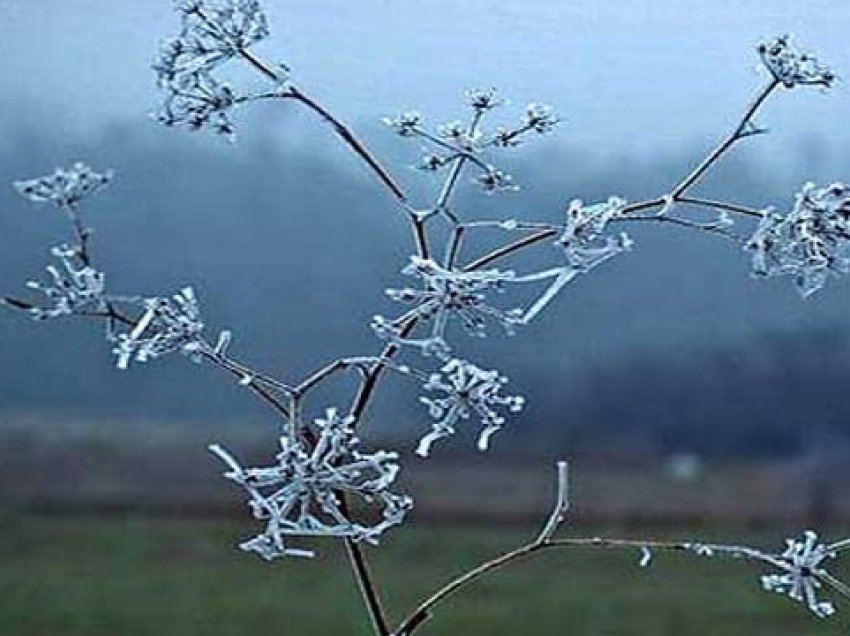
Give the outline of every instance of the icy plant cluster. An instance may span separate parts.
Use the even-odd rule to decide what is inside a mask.
[[[850,231],[850,188],[838,183],[822,187],[806,184],[788,214],[694,195],[703,176],[737,143],[764,131],[753,122],[759,108],[780,87],[831,86],[835,75],[811,55],[800,53],[786,36],[760,45],[757,51],[770,78],[733,133],[671,189],[647,200],[630,202],[616,196],[591,205],[574,198],[550,218],[534,221],[515,218],[468,218],[456,195],[464,185],[489,194],[517,191],[512,177],[492,163],[491,157],[532,137],[551,133],[561,121],[551,108],[531,102],[515,124],[490,127],[488,119],[506,103],[492,88],[467,92],[467,119],[430,127],[416,111],[384,120],[397,135],[425,147],[415,166],[438,183],[433,198],[416,202],[365,144],[325,106],[290,83],[285,68],[262,59],[253,48],[269,36],[267,17],[257,0],[181,0],[175,4],[181,25],[179,34],[163,44],[153,66],[164,100],[158,120],[233,135],[232,110],[241,103],[263,98],[288,99],[315,114],[378,180],[408,221],[414,238],[412,252],[400,272],[416,283],[387,289],[387,295],[402,311],[394,316],[377,315],[371,324],[383,347],[378,355],[335,359],[298,382],[284,382],[230,358],[231,332],[222,331],[214,345],[204,339],[205,326],[194,290],[189,285],[176,293],[150,296],[112,294],[90,253],[90,232],[80,215],[80,203],[109,183],[111,173],[98,173],[82,164],[14,185],[30,202],[51,202],[69,220],[74,240],[54,246],[46,281],[28,283],[36,299],[3,298],[2,303],[40,320],[72,316],[100,319],[119,369],[177,352],[219,368],[268,406],[283,423],[274,462],[270,466],[245,468],[218,443],[209,449],[227,465],[226,477],[245,490],[253,516],[264,524],[262,531],[240,547],[267,560],[288,556],[312,556],[313,550],[289,544],[294,539],[329,536],[344,541],[377,636],[409,636],[429,617],[434,606],[475,579],[538,550],[560,547],[614,547],[640,551],[640,566],[651,566],[655,550],[675,550],[699,556],[725,555],[770,564],[777,572],[762,577],[763,588],[788,595],[822,618],[835,612],[833,604],[817,597],[821,586],[850,597],[850,589],[825,570],[825,563],[850,547],[850,540],[824,545],[812,531],[777,554],[739,546],[623,540],[555,538],[570,506],[566,462],[558,463],[558,494],[551,515],[536,539],[467,573],[438,590],[391,632],[360,548],[405,520],[413,500],[393,490],[400,466],[397,452],[363,450],[355,432],[384,374],[393,373],[416,383],[431,426],[415,447],[416,455],[429,457],[436,442],[453,435],[461,424],[473,421],[479,450],[488,450],[494,434],[508,424],[507,417],[524,409],[525,397],[505,394],[507,379],[504,372],[468,361],[462,335],[482,337],[501,331],[511,335],[537,317],[572,282],[633,248],[629,234],[618,229],[644,223],[717,235],[750,252],[755,276],[791,276],[804,297],[824,286],[828,273],[847,272]],[[326,409],[324,417],[307,417],[314,389],[340,373],[357,373],[358,384],[348,410]],[[237,91],[220,78],[221,66],[237,58],[273,84],[270,92],[253,94]],[[552,264],[524,272],[500,262],[538,245]],[[496,246],[483,254],[472,250],[483,233],[496,238]],[[532,300],[499,300],[523,290]]]
[[[163,42],[153,64],[158,83],[164,94],[164,99],[156,118],[167,126],[184,125],[194,130],[208,127],[221,134],[232,136],[235,130],[231,115],[232,110],[237,104],[260,97],[239,94],[233,87],[216,76],[217,69],[227,61],[245,54],[250,47],[268,37],[269,29],[265,14],[257,0],[182,0],[175,5],[181,19],[181,33]]]
[[[60,317],[88,311],[99,311],[104,309],[105,285],[104,274],[91,267],[80,262],[78,250],[63,244],[51,248],[51,254],[59,261],[59,266],[51,265],[46,267],[50,280],[46,283],[34,280],[27,282],[28,287],[44,295],[47,304],[29,307],[28,310],[34,318],[40,320]]]
[[[420,289],[410,288],[388,289],[387,294],[392,300],[413,305],[413,309],[404,316],[407,321],[412,317],[431,323],[428,336],[422,339],[404,338],[398,324],[377,315],[373,320],[373,327],[378,336],[390,341],[419,347],[424,354],[446,358],[450,350],[446,332],[450,317],[455,317],[469,334],[480,337],[486,336],[488,319],[500,325],[511,335],[516,325],[522,322],[523,309],[517,308],[503,310],[488,304],[487,294],[503,292],[506,284],[515,281],[516,277],[513,271],[483,270],[469,272],[446,269],[430,259],[412,256],[410,264],[402,270],[404,274],[419,278],[424,286]]]
[[[800,51],[793,42],[790,36],[786,35],[759,45],[758,50],[764,65],[776,80],[781,83],[787,88],[793,88],[798,85],[811,85],[829,87],[833,84],[836,78],[833,72],[813,55]]]
[[[443,393],[441,397],[420,396],[420,401],[428,407],[429,414],[435,421],[431,431],[420,440],[416,453],[423,457],[428,456],[431,446],[436,440],[453,434],[455,425],[459,420],[477,416],[483,426],[478,438],[478,448],[482,451],[487,451],[491,436],[501,428],[505,421],[498,409],[506,409],[512,412],[520,412],[526,400],[520,396],[503,396],[500,391],[509,380],[494,370],[484,370],[464,360],[452,359],[444,365],[439,373],[432,374],[422,387],[427,391]]]
[[[846,596],[850,596],[850,588],[833,577],[824,567],[825,562],[836,557],[834,548],[819,542],[817,534],[808,530],[801,539],[788,539],[786,551],[773,560],[783,573],[763,576],[761,580],[765,590],[788,595],[791,599],[804,603],[813,614],[821,618],[827,618],[836,612],[833,602],[819,600],[817,596],[818,589],[825,585],[833,588]]]
[[[100,173],[96,172],[84,164],[78,162],[68,169],[58,168],[51,174],[32,179],[14,182],[14,186],[21,195],[34,202],[50,202],[62,208],[72,207],[96,191],[108,184],[112,177],[112,172]]]
[[[839,182],[823,187],[808,182],[797,196],[793,209],[786,216],[767,210],[747,246],[753,253],[753,273],[759,276],[791,275],[804,298],[823,287],[830,272],[837,275],[848,271],[848,246],[850,242],[850,188]]]
[[[490,132],[483,129],[482,121],[489,112],[506,104],[493,88],[484,90],[471,90],[467,92],[467,104],[471,111],[470,121],[452,120],[429,130],[418,111],[409,111],[395,117],[384,118],[384,122],[400,136],[419,140],[428,150],[420,159],[417,167],[426,172],[437,174],[458,169],[466,160],[476,167],[478,174],[473,180],[484,193],[492,194],[502,191],[515,191],[519,188],[513,183],[513,177],[492,165],[487,158],[487,150],[510,148],[519,145],[528,133],[544,135],[553,131],[560,120],[551,107],[533,103],[528,105],[521,121],[514,126],[500,126]],[[444,212],[445,200],[436,210]],[[457,179],[456,174],[449,183]]]
[[[126,369],[132,361],[145,362],[175,351],[181,351],[198,359],[203,343],[202,334],[204,326],[193,287],[187,287],[170,297],[119,296],[108,293],[105,274],[94,266],[86,244],[91,232],[82,222],[79,207],[83,199],[104,187],[111,178],[111,172],[100,174],[80,162],[67,169],[60,168],[50,175],[14,183],[20,195],[34,202],[50,202],[69,217],[77,243],[70,245],[65,242],[50,249],[59,264],[46,267],[50,279],[46,282],[29,281],[27,287],[43,296],[43,300],[2,299],[3,304],[27,311],[34,319],[41,320],[72,316],[93,316],[107,319],[106,339],[112,344],[118,368]]]
[[[293,431],[281,438],[275,466],[243,469],[235,459],[220,446],[214,445],[209,448],[230,467],[225,476],[245,489],[249,497],[249,504],[255,518],[265,521],[266,526],[263,532],[240,545],[243,550],[255,552],[266,560],[287,556],[313,556],[313,551],[287,547],[286,536],[323,536],[346,537],[356,541],[374,542],[387,529],[402,522],[413,503],[409,497],[392,493],[390,489],[399,470],[397,453],[382,451],[369,454],[358,451],[359,441],[354,435],[352,418],[341,416],[335,408],[329,408],[324,418],[315,419],[314,439],[309,443]],[[356,497],[364,503],[381,506],[380,520],[372,524],[358,523],[352,519],[349,500],[343,499],[346,495]]]

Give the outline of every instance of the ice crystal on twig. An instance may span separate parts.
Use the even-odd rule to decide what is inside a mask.
[[[144,308],[144,312],[136,322],[125,332],[110,331],[109,336],[114,345],[113,352],[117,358],[116,364],[119,369],[127,369],[131,361],[142,363],[178,350],[191,356],[197,356],[201,345],[201,338],[204,326],[194,291],[191,287],[187,287],[170,298],[166,297],[151,298],[140,301]]]
[[[64,245],[52,248],[51,252],[60,262],[60,267],[52,265],[46,268],[51,280],[48,284],[29,280],[27,287],[42,293],[50,303],[48,306],[33,306],[27,310],[37,320],[59,317],[87,311],[96,311],[105,309],[105,278],[103,273],[81,262],[78,249]]]
[[[761,579],[764,589],[787,595],[794,600],[805,604],[812,613],[821,618],[831,616],[836,611],[832,602],[818,600],[817,591],[825,584],[846,596],[849,591],[847,586],[836,579],[823,568],[824,562],[835,556],[830,547],[818,541],[817,533],[806,531],[801,539],[788,539],[786,552],[771,560],[783,573],[765,575]]]
[[[443,397],[420,396],[420,401],[428,407],[429,414],[435,421],[431,431],[420,440],[416,452],[420,456],[427,456],[435,440],[454,434],[457,421],[475,416],[479,417],[484,427],[479,435],[477,446],[482,451],[487,450],[491,436],[504,425],[505,419],[498,409],[507,409],[512,412],[520,412],[526,400],[520,396],[503,396],[500,391],[509,380],[494,370],[484,370],[464,360],[452,359],[442,367],[440,373],[432,374],[423,387],[427,391],[443,392]]]
[[[788,88],[792,88],[798,85],[817,85],[829,88],[835,80],[835,76],[832,71],[811,54],[801,52],[794,44],[790,36],[785,35],[768,42],[761,43],[758,47],[758,51],[763,63],[774,78]]]
[[[808,296],[824,286],[829,272],[836,274],[847,272],[849,266],[847,251],[850,244],[850,188],[838,182],[821,188],[807,182],[797,196],[793,210],[785,216],[769,211],[765,212],[757,229],[747,244],[747,249],[753,252],[752,267],[755,276],[789,275],[794,276],[796,285],[803,296]]]
[[[413,314],[422,320],[431,321],[429,337],[424,340],[401,339],[397,328],[379,315],[373,322],[373,327],[380,337],[421,347],[425,353],[447,351],[446,329],[451,315],[457,316],[465,329],[471,334],[481,337],[485,336],[488,319],[498,323],[511,335],[516,325],[522,323],[522,309],[502,310],[487,304],[487,292],[502,292],[505,284],[517,279],[513,271],[483,270],[470,272],[444,268],[432,260],[412,255],[410,264],[402,270],[404,274],[420,278],[424,284],[422,289],[405,288],[387,290],[388,296],[394,300],[415,305]]]
[[[246,489],[250,499],[249,504],[255,518],[266,521],[264,532],[240,545],[243,550],[255,552],[267,561],[284,556],[312,556],[311,552],[287,547],[287,536],[319,536],[342,537],[375,543],[384,530],[401,523],[412,506],[410,497],[393,493],[389,490],[399,470],[395,453],[382,451],[366,454],[358,450],[359,440],[354,436],[351,418],[343,417],[334,409],[328,409],[325,418],[315,420],[317,440],[312,445],[288,435],[280,439],[281,448],[274,466],[262,468],[242,468],[234,458],[217,444],[209,448],[225,462],[230,470],[224,476]],[[368,504],[376,504],[382,507],[381,519],[371,524],[354,521],[343,499],[343,495],[353,495]]]
[[[52,174],[32,179],[13,182],[16,189],[22,196],[34,202],[50,202],[60,207],[73,206],[91,194],[107,185],[112,177],[113,172],[98,173],[79,161],[70,168],[57,168]]]

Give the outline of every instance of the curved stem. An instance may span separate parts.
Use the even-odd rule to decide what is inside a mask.
[[[552,549],[575,548],[587,548],[686,552],[696,556],[721,555],[758,561],[781,567],[781,561],[775,556],[747,547],[706,544],[691,542],[680,542],[648,540],[615,539],[596,537],[570,538],[540,542],[534,541],[484,562],[443,586],[425,600],[403,620],[391,636],[410,636],[430,618],[433,609],[478,580],[509,565],[526,559],[540,552]]]

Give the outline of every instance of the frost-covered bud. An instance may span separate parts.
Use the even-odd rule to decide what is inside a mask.
[[[512,176],[488,165],[488,170],[479,175],[474,181],[479,185],[486,194],[494,194],[498,192],[513,191],[519,190],[519,186],[513,184],[513,180]]]
[[[511,412],[520,412],[526,401],[522,396],[502,396],[501,391],[508,379],[494,370],[484,370],[464,360],[452,359],[443,366],[440,373],[433,374],[423,386],[426,391],[443,393],[442,397],[420,396],[420,401],[428,407],[429,414],[435,421],[430,432],[421,439],[416,450],[417,454],[424,457],[428,455],[432,444],[437,440],[453,434],[457,422],[476,416],[484,426],[478,437],[478,448],[482,451],[488,450],[490,437],[504,425],[506,419],[498,411],[505,408]]]
[[[132,361],[142,363],[178,350],[190,356],[196,356],[204,327],[194,290],[189,286],[170,298],[154,298],[138,301],[145,310],[134,325],[125,332],[110,331],[108,335],[114,346],[113,351],[117,358],[116,364],[119,369],[126,369]]]
[[[828,601],[822,601],[817,598],[818,589],[825,585],[846,593],[847,588],[824,569],[824,563],[835,556],[827,545],[820,543],[816,532],[806,531],[801,539],[789,539],[784,553],[769,560],[780,569],[781,573],[762,576],[761,582],[764,589],[786,595],[794,600],[805,604],[814,615],[820,618],[826,618],[835,613],[834,605]]]
[[[72,206],[107,185],[113,176],[112,170],[99,174],[83,163],[78,162],[69,168],[57,168],[52,174],[32,179],[13,182],[14,186],[21,195],[33,202],[51,202],[60,207]]]
[[[526,109],[524,124],[530,129],[540,134],[548,134],[554,130],[560,121],[554,110],[550,107],[542,104],[530,103]]]
[[[403,137],[409,137],[414,135],[422,120],[421,116],[418,112],[410,111],[402,114],[394,118],[384,118],[383,122],[392,129],[399,135]]]
[[[341,416],[335,408],[327,409],[326,417],[315,420],[315,442],[311,444],[291,435],[280,439],[280,451],[273,466],[259,468],[242,468],[230,454],[218,445],[211,446],[210,450],[229,466],[225,476],[244,488],[249,497],[249,505],[255,518],[266,522],[263,532],[240,545],[241,549],[255,553],[267,560],[288,556],[312,556],[312,552],[286,546],[287,537],[296,536],[346,537],[356,541],[376,542],[384,531],[403,522],[412,505],[410,497],[393,493],[390,489],[399,471],[397,453],[381,451],[369,454],[359,451],[359,441],[354,435],[351,418]],[[380,507],[380,519],[363,522],[356,521],[343,503],[340,494],[358,499],[365,504]]]
[[[785,216],[769,211],[765,212],[755,232],[746,245],[746,249],[752,252],[752,272],[757,276],[788,275],[794,277],[796,285],[802,296],[807,297],[825,285],[829,273],[836,275],[847,272],[850,265],[847,252],[850,247],[850,187],[840,183],[834,183],[824,187],[818,187],[811,183],[806,183],[796,197],[795,207]]]
[[[790,36],[785,35],[768,42],[762,42],[758,47],[758,52],[764,65],[774,78],[788,88],[792,88],[797,85],[815,85],[830,87],[836,79],[835,75],[829,68],[818,61],[813,55],[801,52],[794,44]]]
[[[581,200],[574,200],[569,204],[566,214],[566,223],[562,233],[556,242],[564,251],[568,265],[578,272],[584,273],[612,257],[630,249],[632,245],[631,239],[626,235],[609,236],[603,235],[610,221],[620,216],[625,205],[625,200],[612,196],[607,202],[585,207]]]
[[[501,105],[505,102],[498,96],[497,91],[493,88],[489,89],[474,89],[466,92],[467,101],[472,109],[477,113],[484,113]]]

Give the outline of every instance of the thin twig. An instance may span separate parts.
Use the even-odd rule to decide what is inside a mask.
[[[708,156],[671,191],[671,195],[674,200],[678,199],[703,176],[720,157],[733,145],[741,139],[751,135],[743,134],[759,109],[781,83],[774,77],[759,93],[743,114],[742,118],[734,130],[721,141]]]

